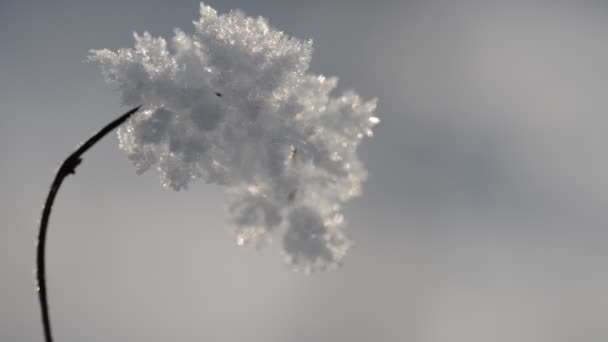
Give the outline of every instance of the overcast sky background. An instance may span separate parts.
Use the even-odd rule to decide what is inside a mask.
[[[602,1],[500,1],[261,1],[215,0],[207,3],[222,12],[239,7],[251,16],[265,15],[272,25],[296,37],[315,39],[311,71],[340,77],[339,90],[353,88],[366,98],[379,97],[377,116],[382,119],[374,138],[363,142],[360,153],[370,172],[362,197],[349,204],[345,212],[355,244],[339,271],[308,276],[290,271],[283,264],[276,244],[259,251],[237,247],[227,222],[223,195],[218,187],[196,182],[187,192],[163,191],[153,171],[138,177],[112,134],[87,154],[75,177],[68,178],[57,200],[50,227],[47,260],[49,294],[54,334],[57,342],[276,341],[549,342],[608,341],[608,271],[608,155],[608,101],[608,4]],[[85,138],[127,109],[119,106],[119,95],[106,88],[98,67],[84,62],[89,49],[131,47],[133,30],[170,37],[175,26],[192,33],[192,20],[198,19],[198,1],[54,1],[0,0],[0,341],[43,341],[34,286],[34,244],[42,203],[59,163]]]

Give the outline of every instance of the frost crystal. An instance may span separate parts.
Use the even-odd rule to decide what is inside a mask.
[[[231,196],[230,212],[235,226],[238,245],[257,244],[266,240],[274,230],[284,230],[283,248],[288,260],[295,268],[312,271],[338,266],[350,243],[343,233],[344,221],[341,212],[342,205],[359,194],[366,172],[355,151],[363,136],[372,136],[372,127],[380,121],[374,114],[376,99],[364,102],[352,91],[335,98],[329,93],[336,87],[337,79],[307,73],[313,42],[298,40],[272,28],[263,17],[251,18],[236,10],[221,16],[211,7],[201,4],[199,21],[194,23],[195,31],[191,36],[177,29],[170,44],[145,32],[142,36],[135,34],[135,48],[116,51],[92,50],[89,59],[101,65],[106,81],[121,93],[123,103],[131,106],[144,104],[143,110],[118,130],[119,142],[140,173],[156,165],[164,186],[179,190],[198,179],[224,186]]]

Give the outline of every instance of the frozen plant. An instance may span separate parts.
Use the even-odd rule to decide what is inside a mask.
[[[141,174],[153,166],[158,170],[163,186],[177,190],[184,189],[190,182],[200,179],[223,186],[230,195],[229,211],[239,245],[257,245],[269,239],[273,233],[282,234],[283,248],[287,261],[297,269],[312,271],[337,267],[351,243],[344,233],[343,205],[360,194],[366,171],[356,153],[360,140],[372,135],[372,127],[380,121],[374,114],[377,99],[365,101],[352,91],[336,96],[331,93],[337,84],[337,78],[307,73],[312,51],[312,41],[293,38],[271,27],[265,18],[249,18],[238,10],[220,15],[208,5],[200,4],[200,20],[194,22],[194,33],[190,35],[178,29],[169,43],[146,32],[142,35],[134,34],[135,47],[114,52],[109,50],[92,50],[88,60],[100,64],[107,83],[121,93],[123,104],[131,106],[145,104],[118,131],[119,143]]]
[[[201,17],[192,36],[177,29],[169,48],[165,40],[146,33],[141,36],[135,34],[135,49],[92,50],[89,59],[100,64],[107,81],[121,92],[123,103],[135,107],[107,125],[86,141],[62,163],[50,188],[43,210],[38,238],[36,275],[45,341],[52,342],[45,276],[45,246],[52,205],[64,179],[75,171],[84,153],[117,126],[120,145],[141,173],[156,165],[164,186],[179,190],[198,179],[223,186],[231,196],[230,211],[236,229],[238,245],[258,244],[268,239],[275,230],[283,230],[283,249],[289,263],[307,272],[337,267],[350,244],[343,232],[345,223],[341,211],[343,204],[361,193],[361,183],[366,179],[366,172],[356,153],[357,146],[365,136],[372,136],[372,127],[380,121],[373,115],[377,100],[362,101],[353,91],[337,97],[330,94],[337,84],[337,79],[307,73],[313,43],[292,38],[270,27],[264,18],[249,18],[237,10],[221,16],[209,6],[201,4]]]

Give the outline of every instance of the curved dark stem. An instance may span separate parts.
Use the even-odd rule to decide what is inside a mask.
[[[56,195],[64,179],[71,174],[75,174],[75,169],[82,161],[81,156],[96,143],[111,131],[123,123],[141,107],[139,106],[129,111],[113,121],[103,128],[84,143],[64,161],[58,170],[47,197],[43,210],[41,219],[37,244],[37,269],[36,273],[37,283],[37,291],[39,296],[45,340],[47,342],[52,342],[52,338],[47,296],[45,273],[45,245],[49,219],[53,203]]]

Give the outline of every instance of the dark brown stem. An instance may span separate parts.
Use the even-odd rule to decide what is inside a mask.
[[[75,169],[82,161],[81,156],[96,143],[111,131],[122,124],[141,107],[139,106],[129,111],[113,121],[103,128],[84,143],[64,161],[58,170],[47,197],[43,210],[41,219],[37,244],[37,268],[36,272],[37,286],[36,288],[39,296],[44,334],[46,342],[52,342],[51,326],[49,313],[45,274],[45,245],[49,219],[53,203],[56,195],[64,179],[71,174],[75,174]]]

